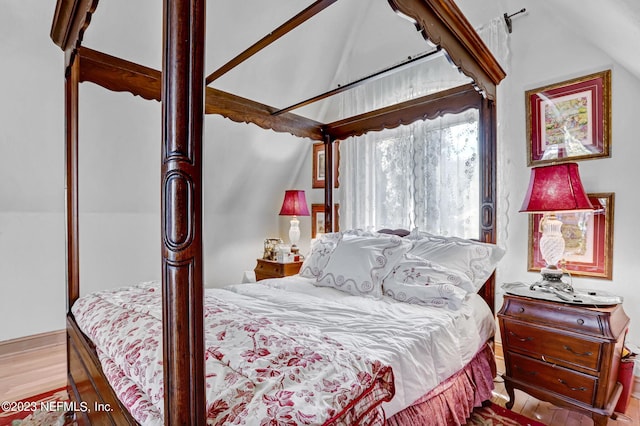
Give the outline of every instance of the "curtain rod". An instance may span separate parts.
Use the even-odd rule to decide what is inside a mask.
[[[375,78],[379,78],[388,73],[433,55],[442,51],[439,45],[435,50],[416,56],[405,61],[382,70],[344,85],[340,85],[336,88],[295,104],[290,106],[273,112],[272,115],[278,115],[301,107],[337,94],[364,83],[365,82]]]

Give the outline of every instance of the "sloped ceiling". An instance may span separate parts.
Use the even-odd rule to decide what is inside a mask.
[[[428,50],[428,45],[411,24],[394,14],[386,0],[339,0],[321,13],[214,82],[211,86],[270,105],[282,108],[347,83],[345,74],[352,80],[394,64]],[[511,12],[522,5],[539,12],[565,26],[608,54],[640,79],[640,3],[636,0],[617,0],[613,3],[594,0],[569,1],[565,0],[523,1],[512,4],[510,0],[494,0],[497,6]],[[314,0],[209,0],[207,6],[206,71],[207,75],[311,4]],[[156,0],[101,0],[83,44],[88,47],[159,69],[161,65],[162,10]],[[472,2],[461,0],[464,12],[473,14],[467,18],[475,25],[483,25],[486,17],[472,16],[484,14]],[[299,113],[319,120],[324,115],[319,104]]]
[[[432,49],[411,23],[394,13],[386,0],[340,0],[210,84],[210,86],[279,108],[283,108],[346,83],[338,76],[343,68],[348,67],[358,78],[398,63],[412,56]],[[211,73],[310,5],[315,0],[211,0],[207,2],[206,75]],[[101,0],[83,41],[84,46],[157,69],[161,68],[162,5],[154,0]],[[358,62],[366,62],[367,69],[363,69]]]
[[[536,2],[535,7],[556,18],[560,22],[602,50],[608,53],[614,60],[622,65],[640,79],[640,55],[638,51],[640,47],[640,0],[621,0],[611,1],[589,0],[572,1],[562,0],[547,0],[540,2]]]

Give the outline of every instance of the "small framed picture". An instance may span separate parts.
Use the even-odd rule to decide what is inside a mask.
[[[313,146],[313,165],[312,188],[324,188],[325,184],[325,147],[324,143],[315,143]],[[334,187],[339,188],[339,178],[338,174],[339,168],[339,142],[333,143],[334,149],[334,172],[333,170],[334,178]]]
[[[558,219],[563,223],[561,230],[565,241],[565,255],[558,265],[573,275],[586,276],[611,280],[612,276],[614,198],[614,193],[594,193],[587,194],[595,210],[588,212],[566,212],[557,214]],[[529,220],[529,244],[528,271],[539,271],[546,266],[539,249],[541,233],[538,231],[543,214],[531,214]]]
[[[316,238],[317,233],[339,232],[339,204],[334,204],[333,227],[333,231],[326,229],[325,224],[325,219],[324,204],[312,204],[312,209],[311,213],[312,217],[312,233],[311,238]]]
[[[590,159],[610,156],[610,146],[611,96],[610,92],[611,70],[597,73],[526,91],[525,97],[527,116],[528,165],[533,166],[545,163]]]

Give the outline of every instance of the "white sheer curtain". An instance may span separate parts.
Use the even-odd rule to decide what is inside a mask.
[[[504,70],[508,72],[510,67],[509,34],[503,17],[496,17],[486,24],[476,29],[477,32]]]
[[[342,228],[415,228],[441,235],[454,235],[471,238],[478,237],[479,205],[479,174],[477,148],[478,122],[478,110],[470,110],[464,113],[431,120],[346,140],[340,144],[344,168],[341,173],[342,203],[345,207],[341,214]]]
[[[469,110],[461,114],[449,115],[433,120],[421,121],[394,129],[372,132],[356,138],[350,138],[340,143],[341,159],[340,181],[341,228],[417,228],[436,234],[478,238],[479,216],[478,110]],[[397,73],[390,77],[356,88],[343,97],[341,108],[344,117],[467,83],[471,80],[456,70],[442,54],[436,58]],[[501,63],[508,58],[507,34],[503,23],[496,19],[478,31]]]

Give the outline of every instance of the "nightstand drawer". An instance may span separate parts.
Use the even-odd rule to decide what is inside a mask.
[[[263,259],[258,259],[256,267],[254,271],[256,275],[256,280],[258,281],[269,278],[280,278],[297,274],[301,268],[302,262],[281,263]]]
[[[597,378],[576,372],[556,365],[535,360],[531,358],[512,353],[507,353],[511,367],[511,377],[516,380],[527,383],[529,385],[542,388],[584,403],[589,405],[593,404],[595,393],[597,386]]]
[[[526,322],[534,322],[538,324],[547,324],[556,328],[560,328],[575,332],[590,334],[596,336],[603,336],[602,326],[598,312],[591,313],[588,309],[574,307],[560,304],[542,304],[534,300],[520,299],[511,299],[503,314],[510,317]]]
[[[601,355],[603,344],[570,335],[561,335],[545,329],[504,320],[504,329],[507,346],[512,350],[525,353],[548,362],[555,363],[571,368],[582,367],[597,373],[601,367]]]
[[[259,262],[256,268],[256,273],[260,273],[264,275],[279,276],[283,276],[284,272],[284,264],[280,263],[272,262]]]

